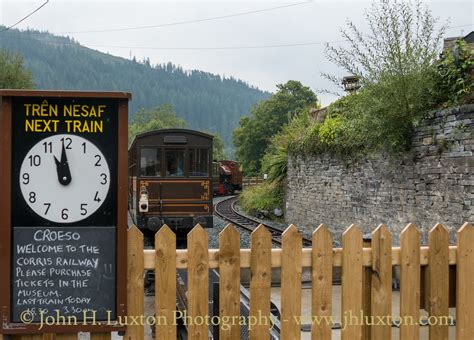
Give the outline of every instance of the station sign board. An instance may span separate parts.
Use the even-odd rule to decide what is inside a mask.
[[[2,322],[0,332],[5,334],[49,332],[53,333],[119,330],[123,328],[115,321],[126,314],[126,242],[127,220],[127,132],[129,93],[113,92],[83,92],[0,90],[0,271],[2,275],[0,282],[0,302]]]

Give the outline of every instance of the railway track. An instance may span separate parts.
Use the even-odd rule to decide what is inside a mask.
[[[238,196],[232,196],[229,198],[221,201],[215,204],[214,209],[214,213],[221,218],[241,228],[251,232],[261,224],[261,222],[243,215],[237,212],[235,208],[235,205],[238,200]],[[271,226],[265,225],[266,228],[271,232],[272,236],[272,242],[277,245],[281,247],[281,240],[284,230]],[[312,243],[310,238],[302,237],[303,246],[306,247],[311,246]]]

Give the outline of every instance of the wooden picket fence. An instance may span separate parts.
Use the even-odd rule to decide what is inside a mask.
[[[271,268],[281,268],[281,339],[299,339],[301,326],[294,317],[301,315],[302,267],[310,267],[312,274],[312,316],[330,317],[332,312],[332,280],[334,267],[342,267],[342,303],[341,316],[350,311],[355,314],[364,309],[364,271],[370,268],[370,315],[383,317],[392,315],[392,266],[400,266],[400,318],[418,320],[420,316],[420,302],[421,268],[425,266],[426,296],[428,316],[446,318],[449,314],[449,266],[456,265],[456,340],[474,340],[474,229],[468,222],[457,231],[457,246],[450,246],[448,232],[440,223],[430,230],[427,247],[420,246],[420,233],[413,224],[407,225],[400,235],[400,247],[392,247],[392,235],[384,225],[379,226],[372,234],[371,248],[364,248],[361,231],[353,225],[346,230],[342,237],[342,248],[333,248],[332,235],[323,224],[314,231],[312,238],[313,248],[302,248],[302,238],[296,227],[292,225],[284,231],[281,249],[272,249],[271,233],[263,226],[259,226],[251,235],[251,249],[240,249],[240,235],[233,226],[227,226],[219,236],[220,249],[208,249],[208,235],[202,227],[196,226],[188,235],[188,249],[176,249],[176,235],[167,227],[161,228],[155,236],[155,250],[143,250],[143,234],[135,227],[129,230],[128,247],[128,315],[144,315],[144,299],[143,276],[145,270],[155,270],[155,311],[157,319],[169,321],[156,326],[156,339],[176,339],[177,330],[173,321],[176,304],[176,269],[186,269],[188,274],[188,318],[203,317],[208,314],[208,286],[209,268],[219,269],[220,276],[219,295],[219,317],[239,316],[240,310],[240,268],[251,268],[250,291],[250,316],[270,315]],[[342,340],[371,339],[391,339],[391,325],[387,323],[366,327],[354,322],[341,330]],[[420,336],[420,325],[401,323],[400,328],[400,340],[417,340]],[[331,339],[331,324],[322,322],[311,326],[312,339]],[[448,339],[448,324],[429,324],[429,340]],[[188,326],[188,339],[208,339],[209,326],[205,324]],[[240,339],[240,326],[232,323],[229,328],[219,328],[220,339]],[[250,331],[250,339],[269,339],[268,324],[257,324]],[[139,340],[144,338],[144,326],[128,326],[124,339]],[[15,336],[21,340],[60,339],[77,339],[77,335]],[[92,340],[111,339],[110,334],[93,334]]]

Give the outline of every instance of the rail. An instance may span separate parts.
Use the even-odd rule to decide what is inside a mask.
[[[244,215],[238,212],[235,206],[238,200],[238,196],[231,196],[230,198],[224,199],[219,202],[215,204],[214,211],[216,215],[225,220],[247,231],[252,232],[260,225],[265,226],[270,232],[272,236],[272,242],[280,247],[282,244],[281,240],[284,230],[268,225],[263,224],[259,221],[250,217]],[[310,247],[312,242],[311,239],[302,236],[303,246]]]

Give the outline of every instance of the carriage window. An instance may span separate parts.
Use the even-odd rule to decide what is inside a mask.
[[[189,176],[202,177],[209,177],[209,149],[189,149]]]
[[[142,148],[140,158],[140,175],[145,176],[157,176],[157,177],[161,176],[161,159],[160,157],[161,153],[159,149],[153,148]]]
[[[166,161],[166,176],[177,177],[184,176],[184,161],[185,153],[184,149],[168,149],[165,151]]]

